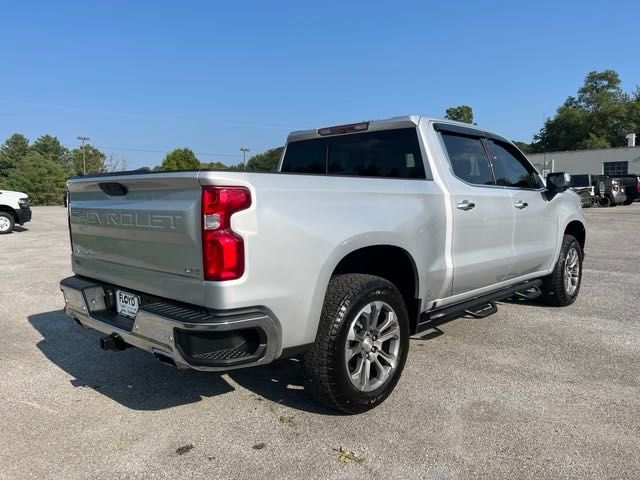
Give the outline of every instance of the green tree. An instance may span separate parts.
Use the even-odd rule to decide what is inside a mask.
[[[628,131],[624,134],[632,133],[640,134],[640,87],[636,87],[627,104],[627,127]]]
[[[46,159],[50,160],[66,168],[70,166],[69,150],[61,144],[57,138],[47,134],[41,136],[32,143],[31,149],[41,155]]]
[[[460,105],[455,107],[451,107],[446,110],[445,118],[451,120],[457,121],[470,124],[474,124],[473,112],[471,107],[467,105]]]
[[[247,161],[246,169],[253,171],[275,171],[281,158],[284,147],[279,147],[273,148],[253,156]]]
[[[515,145],[525,154],[530,153],[531,149],[531,145],[525,142],[513,140],[512,142]]]
[[[193,151],[187,148],[182,148],[180,149],[176,149],[166,155],[159,169],[162,170],[183,170],[200,169],[200,163]]]
[[[241,161],[241,163],[229,165],[227,168],[227,170],[232,171],[243,171],[245,170],[245,166]]]
[[[15,167],[16,163],[26,155],[29,149],[29,144],[28,140],[23,134],[15,133],[8,138],[0,147],[0,179],[4,178],[8,175],[9,170]]]
[[[577,95],[568,97],[558,109],[554,117],[546,120],[543,127],[535,136],[531,147],[533,152],[602,148],[624,146],[626,134],[636,130],[640,124],[640,105],[637,94],[630,96],[621,89],[621,83],[618,73],[612,70],[605,70],[601,72],[593,71],[587,74],[583,84],[578,90]]]
[[[44,157],[36,151],[32,150],[17,162],[15,168],[11,169],[3,184],[9,189],[24,192],[28,194],[32,203],[36,205],[53,205],[62,204],[66,187],[67,170],[55,162]]]
[[[535,135],[531,148],[534,153],[546,151],[574,150],[578,148],[578,144],[587,138],[590,130],[590,123],[589,114],[585,111],[572,103],[572,99],[568,99],[558,110],[555,117],[545,120],[544,126],[539,133]]]
[[[82,175],[86,165],[86,173],[103,173],[107,171],[106,164],[105,166],[106,155],[95,147],[89,144],[85,144],[84,147],[74,148],[70,153],[71,162],[73,175]],[[83,148],[85,157],[83,161]]]
[[[228,169],[227,165],[224,164],[220,162],[210,162],[208,163],[201,163],[200,166],[201,169],[222,170]]]
[[[620,87],[621,83],[618,73],[613,70],[605,70],[601,72],[592,71],[587,74],[583,85],[578,91],[578,95],[575,101],[576,105],[590,112],[595,112],[615,103],[621,103],[626,100],[626,96]]]

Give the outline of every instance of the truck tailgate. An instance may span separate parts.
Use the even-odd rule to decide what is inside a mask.
[[[202,304],[204,293],[202,269],[201,209],[201,189],[198,179],[198,172],[172,172],[168,174],[147,174],[80,178],[69,181],[69,222],[72,240],[73,269],[76,274],[103,281],[127,288],[191,303]]]

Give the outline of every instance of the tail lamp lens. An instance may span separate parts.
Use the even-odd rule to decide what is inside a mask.
[[[202,233],[203,267],[205,280],[218,281],[237,279],[244,273],[244,243],[242,238],[231,229],[231,217],[234,213],[247,208],[251,205],[251,196],[248,188],[238,187],[204,186],[202,190]]]

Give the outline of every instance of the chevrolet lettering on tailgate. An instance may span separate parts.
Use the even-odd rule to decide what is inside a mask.
[[[82,208],[70,208],[70,215],[71,223],[75,223],[97,225],[106,225],[127,228],[148,228],[162,230],[175,230],[179,228],[183,225],[183,216],[172,214],[133,213],[126,211],[102,210],[94,210]]]

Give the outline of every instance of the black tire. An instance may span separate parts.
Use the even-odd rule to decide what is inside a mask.
[[[384,278],[363,274],[343,274],[332,277],[327,289],[315,343],[304,359],[306,383],[306,388],[315,399],[329,407],[348,414],[356,414],[372,409],[384,401],[394,389],[398,382],[405,364],[409,347],[409,317],[403,297],[395,286]],[[378,387],[369,391],[361,391],[354,385],[349,373],[350,366],[345,357],[348,344],[355,343],[350,349],[363,348],[362,352],[352,358],[359,364],[368,360],[370,354],[364,352],[364,341],[348,341],[349,332],[361,325],[362,311],[375,302],[381,303],[393,310],[398,324],[399,338],[388,341],[399,347],[395,365],[389,372],[388,377]],[[371,354],[380,362],[383,348],[377,354],[374,346]],[[370,363],[372,369],[376,370],[376,379],[378,375],[378,367]],[[380,374],[380,381],[385,378],[385,374]],[[381,337],[385,328],[380,328]]]
[[[543,284],[541,288],[543,293],[540,299],[547,304],[555,306],[567,306],[574,303],[579,293],[581,285],[583,252],[579,242],[572,235],[564,235],[559,257],[552,273],[543,279]],[[567,257],[573,249],[577,254],[577,263],[578,267],[577,276],[577,284],[574,291],[568,291],[566,284],[568,272],[567,271]]]
[[[613,196],[610,196],[609,199],[609,207],[616,207],[616,204],[614,199]]]
[[[610,207],[611,205],[611,203],[609,197],[600,197],[598,203],[600,207]]]
[[[10,233],[13,229],[15,224],[15,220],[12,214],[5,212],[0,212],[0,225],[6,225],[7,219],[8,221],[8,228],[5,227],[3,228],[0,227],[0,234],[5,234]]]

